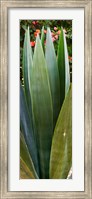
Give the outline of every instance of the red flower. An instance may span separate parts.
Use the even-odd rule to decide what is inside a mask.
[[[36,33],[38,33],[39,35],[40,31],[39,29],[38,29],[36,29]]]
[[[56,33],[59,35],[60,35],[61,31],[60,30]]]
[[[35,45],[35,41],[31,41],[30,44],[33,48]]]
[[[35,32],[34,33],[35,38],[37,35],[38,34],[40,34],[40,30],[38,29],[37,28]]]
[[[32,24],[34,25],[38,24],[38,21],[33,21]]]
[[[35,25],[36,25],[36,21],[33,21],[32,24]]]
[[[36,32],[34,32],[34,36],[36,37],[38,33]]]
[[[44,30],[45,35],[47,32],[47,30]]]
[[[52,31],[51,34],[53,37],[55,35]]]
[[[54,27],[55,32],[58,28],[56,27]]]
[[[53,36],[52,39],[53,42],[56,40]]]
[[[58,35],[56,35],[53,37],[57,40],[58,39]]]

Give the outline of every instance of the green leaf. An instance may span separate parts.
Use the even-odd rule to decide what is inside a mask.
[[[61,33],[59,38],[58,53],[58,68],[59,72],[60,84],[60,99],[61,105],[62,105],[66,94],[69,88],[70,82],[70,76],[69,69],[68,54],[66,40],[65,35],[62,28],[61,29]]]
[[[67,176],[71,167],[72,161],[72,90],[70,85],[70,88],[67,94],[60,112],[59,117],[57,121],[53,137],[52,142],[51,152],[50,159],[50,178],[55,179],[63,179],[67,178]]]
[[[51,33],[50,29],[48,27],[47,31],[46,46],[46,54],[45,52],[47,67],[49,76],[50,86],[52,98],[53,106],[53,129],[54,129],[56,122],[60,109],[60,88],[59,75],[57,62],[56,57],[55,51],[52,40]]]
[[[27,146],[22,132],[20,134],[20,168],[21,168],[20,170],[21,178],[30,178],[34,179],[35,178],[37,179],[38,177],[36,172],[34,166],[32,159],[29,153],[28,148]]]
[[[27,103],[29,114],[30,112],[30,116],[32,119],[32,112],[30,104],[31,104],[30,84],[30,75],[32,67],[32,50],[30,44],[30,40],[29,29],[29,27],[27,31],[26,29],[24,42],[23,55],[23,69],[24,85],[24,89]]]
[[[32,173],[27,166],[24,161],[20,158],[20,179],[34,179],[34,177]]]
[[[67,46],[65,32],[64,35],[64,42],[65,56],[65,95],[66,95],[69,89],[70,83],[70,75],[69,64],[68,55],[68,51]]]
[[[33,59],[33,65],[31,79],[31,84],[32,100],[32,104],[34,116],[35,135],[37,143],[37,147],[39,160],[40,170],[40,177],[45,179],[48,178],[49,178],[49,165],[50,153],[52,137],[53,125],[53,118],[52,101],[51,96],[50,89],[46,64],[42,47],[41,42],[39,38],[39,36],[37,36],[35,49]]]
[[[44,30],[44,26],[42,27],[41,36],[41,41],[43,49],[44,52],[44,41],[45,37]]]
[[[37,173],[39,176],[39,169],[38,165],[37,152],[36,144],[35,142],[33,129],[32,124],[31,117],[30,119],[27,105],[23,89],[21,85],[20,86],[20,124],[21,130],[23,134],[25,141],[26,144],[29,151],[29,153],[32,158],[33,163]],[[31,104],[30,105],[31,107]]]

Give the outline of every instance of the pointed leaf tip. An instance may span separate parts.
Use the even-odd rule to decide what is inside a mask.
[[[46,43],[46,50],[45,54],[46,60],[46,64],[48,72],[49,79],[51,92],[53,105],[53,129],[54,129],[56,122],[57,118],[60,108],[60,89],[59,74],[58,69],[56,56],[54,46],[52,40],[51,32],[49,26],[47,30]]]

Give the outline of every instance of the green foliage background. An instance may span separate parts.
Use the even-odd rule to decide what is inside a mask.
[[[35,41],[36,37],[34,35],[35,32],[38,28],[41,32],[41,30],[44,25],[44,29],[47,30],[47,27],[50,27],[52,34],[53,32],[56,36],[57,35],[57,31],[59,31],[61,29],[61,25],[66,32],[67,45],[68,47],[68,54],[70,58],[69,61],[70,68],[71,80],[72,82],[72,20],[21,20],[20,23],[20,79],[23,84],[22,64],[23,50],[23,46],[25,30],[28,28],[29,25],[30,35],[30,41]],[[60,40],[55,40],[54,43],[54,45],[56,53],[57,55],[57,51],[58,41]],[[55,26],[58,29],[56,30],[54,30]],[[33,49],[35,48],[33,47],[32,47]]]

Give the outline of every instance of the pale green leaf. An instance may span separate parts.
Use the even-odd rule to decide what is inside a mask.
[[[23,54],[23,69],[24,85],[24,89],[27,103],[28,109],[30,116],[31,118],[32,116],[32,112],[30,104],[31,104],[30,88],[30,75],[32,67],[32,51],[30,43],[30,40],[29,27],[27,31],[26,29],[24,41]]]
[[[44,52],[44,41],[45,37],[44,30],[44,26],[42,27],[41,36],[41,41],[43,49]]]
[[[57,62],[54,46],[52,40],[51,32],[49,28],[47,30],[46,46],[46,54],[45,52],[47,67],[49,76],[50,86],[52,98],[53,106],[53,126],[54,124],[53,129],[54,129],[56,122],[60,109],[60,88],[59,75]]]
[[[64,35],[64,44],[65,58],[65,95],[66,95],[69,89],[70,83],[70,71],[69,66],[68,53],[67,45],[65,33],[63,33]]]
[[[52,100],[50,90],[50,89],[46,64],[42,47],[41,42],[39,38],[39,36],[37,36],[35,49],[33,59],[33,65],[31,79],[31,86],[32,100],[32,104],[34,116],[34,122],[35,130],[37,145],[38,155],[39,159],[40,173],[40,177],[45,179],[48,178],[49,178],[49,165],[50,153],[52,137],[53,125],[53,119]]]

